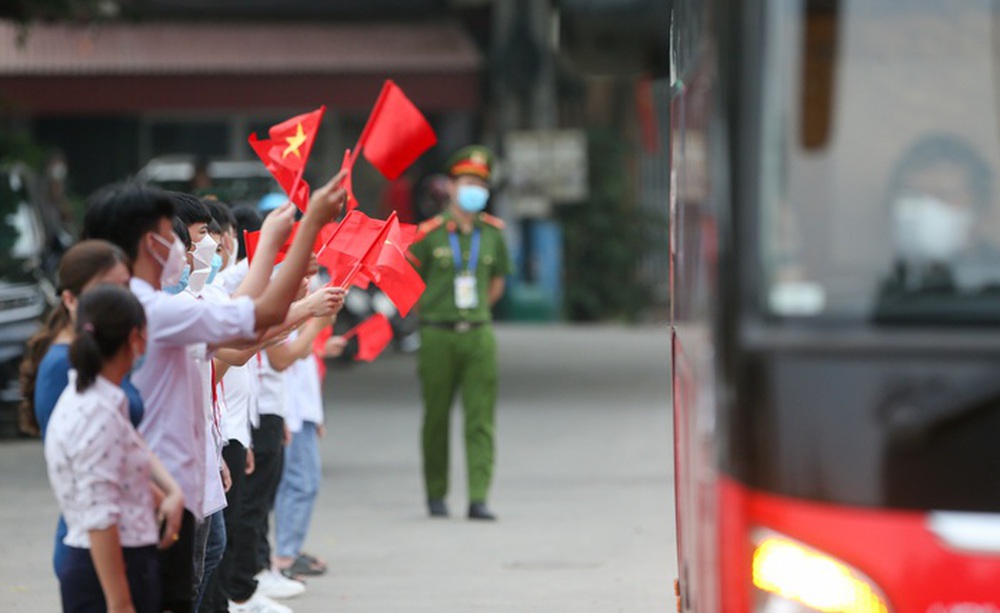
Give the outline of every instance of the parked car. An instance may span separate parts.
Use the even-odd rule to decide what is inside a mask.
[[[210,187],[193,187],[194,181],[200,162],[194,155],[178,154],[152,158],[135,176],[139,181],[168,190],[201,193],[212,193],[227,202],[234,205],[243,203],[256,205],[261,197],[280,188],[259,160],[207,160],[203,165]]]
[[[19,368],[26,342],[37,330],[42,319],[57,299],[54,273],[60,257],[72,240],[60,227],[55,227],[43,210],[39,201],[32,196],[33,175],[23,165],[0,166],[0,433],[7,436],[16,432],[17,406],[21,398],[19,390]]]

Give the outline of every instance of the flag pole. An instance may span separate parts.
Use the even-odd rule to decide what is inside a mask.
[[[392,80],[387,79],[384,83],[379,95],[354,149],[351,153],[351,166],[355,162],[364,142],[368,135],[373,124],[373,119],[377,117],[387,97],[390,85],[394,84]]]

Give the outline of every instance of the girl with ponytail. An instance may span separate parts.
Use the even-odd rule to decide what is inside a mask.
[[[48,421],[59,397],[67,386],[70,368],[69,346],[76,336],[75,326],[79,298],[85,290],[104,284],[127,285],[131,275],[124,252],[116,246],[104,240],[85,240],[71,247],[62,257],[58,271],[60,301],[50,314],[46,323],[28,342],[26,354],[21,366],[21,385],[22,397],[20,421],[22,430],[44,437]],[[137,427],[143,413],[143,402],[138,392],[127,378],[121,384],[129,400],[129,415],[133,425]],[[56,531],[53,558],[53,566],[57,576],[67,550],[63,542],[66,535],[66,526],[61,516]]]
[[[126,289],[113,285],[102,285],[82,293],[76,306],[75,336],[68,350],[72,367],[68,385],[59,398],[50,418],[44,445],[49,478],[67,525],[65,560],[57,570],[63,606],[65,611],[90,610],[156,612],[160,610],[160,576],[157,546],[168,547],[176,540],[183,511],[182,491],[141,438],[128,418],[128,400],[120,385],[146,350],[145,314],[139,301]],[[157,506],[151,482],[166,495]]]

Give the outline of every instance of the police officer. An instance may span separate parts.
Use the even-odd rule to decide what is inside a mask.
[[[497,361],[496,344],[491,322],[491,307],[502,296],[510,266],[501,220],[483,212],[487,202],[494,157],[486,147],[472,145],[457,151],[448,162],[450,203],[443,213],[421,224],[417,242],[411,246],[411,252],[419,262],[418,269],[427,286],[418,304],[421,327],[421,345],[417,361],[424,405],[422,432],[423,467],[429,514],[435,518],[449,515],[445,499],[448,488],[450,410],[456,391],[460,391],[464,414],[465,443],[468,473],[469,519],[495,520],[486,503],[494,465],[494,410],[497,391]]]

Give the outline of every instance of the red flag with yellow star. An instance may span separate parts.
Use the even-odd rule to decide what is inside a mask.
[[[247,140],[269,171],[296,206],[304,212],[307,208],[309,197],[309,187],[302,177],[317,133],[325,111],[325,105],[314,111],[296,116],[275,125],[269,129],[269,139],[259,141],[254,133]]]
[[[342,164],[341,171],[346,170],[347,173],[341,184],[346,191],[348,197],[345,209],[349,212],[358,208],[358,203],[353,192],[353,183],[352,178],[353,166],[355,158],[351,154],[351,149],[346,149]]]

